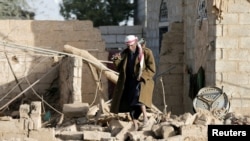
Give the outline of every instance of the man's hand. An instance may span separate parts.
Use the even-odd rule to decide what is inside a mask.
[[[117,53],[113,55],[112,56],[111,60],[115,60],[120,59],[121,61],[121,54],[119,53]]]

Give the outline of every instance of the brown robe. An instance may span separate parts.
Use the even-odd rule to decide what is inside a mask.
[[[139,102],[143,103],[145,105],[150,108],[152,105],[152,99],[154,86],[154,82],[153,78],[155,74],[156,70],[155,62],[154,57],[152,51],[148,48],[144,47],[143,49],[144,57],[144,63],[141,77],[143,81],[141,83],[141,89],[139,98]],[[114,60],[114,64],[119,73],[119,77],[117,83],[115,87],[111,104],[111,107],[110,112],[115,113],[119,113],[119,109],[120,103],[124,88],[126,77],[126,69],[127,59],[129,51],[127,47],[121,54],[121,59]],[[140,69],[139,61],[140,60],[136,59],[134,70],[135,75],[139,74],[139,67]]]

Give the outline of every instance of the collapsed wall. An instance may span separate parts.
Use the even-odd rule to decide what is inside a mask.
[[[7,106],[13,106],[13,108],[18,109],[20,103],[27,102],[37,98],[34,94],[35,93],[45,97],[48,95],[58,95],[61,93],[65,95],[71,95],[72,93],[61,91],[59,91],[59,67],[53,70],[51,68],[60,62],[64,55],[58,53],[62,51],[65,44],[71,45],[80,49],[88,50],[92,55],[101,60],[107,60],[108,53],[105,50],[105,43],[102,39],[99,29],[94,28],[91,21],[43,21],[21,20],[0,20],[0,35],[1,41],[0,50],[1,48],[0,57],[0,62],[1,66],[0,75],[1,78],[0,83],[0,98],[1,96],[0,106],[2,106],[14,99],[16,99]],[[70,82],[79,85],[78,90],[73,91],[83,96],[77,100],[84,102],[91,102],[94,100],[96,88],[96,84],[92,78],[92,75],[89,66],[83,62],[82,72],[73,73],[79,78]],[[102,77],[102,90],[104,94],[107,94],[107,79]],[[43,50],[42,51],[30,50],[30,47],[36,47]],[[48,53],[47,50],[53,50],[53,53]],[[73,102],[67,99],[65,99],[68,103]],[[80,77],[88,81],[81,81]],[[32,84],[39,80],[39,82],[33,85]],[[82,64],[81,60],[78,64]],[[20,95],[18,98],[15,96]],[[13,104],[14,101],[17,104]],[[12,44],[10,47],[9,43]],[[27,89],[27,91],[23,91]]]

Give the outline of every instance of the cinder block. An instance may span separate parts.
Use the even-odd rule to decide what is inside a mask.
[[[21,106],[20,104],[19,110],[19,114],[20,118],[29,118],[30,106],[31,105],[26,104],[22,104]]]
[[[87,103],[74,103],[72,104],[64,104],[63,107],[63,112],[66,117],[82,117],[86,116],[87,113],[89,109],[89,104]]]
[[[56,141],[55,135],[55,131],[54,128],[41,128],[38,130],[31,130],[29,133],[29,137],[32,138],[37,139],[39,141]]]
[[[111,133],[107,132],[93,131],[83,131],[83,139],[86,140],[101,140],[103,138],[107,138],[111,137]]]
[[[76,132],[68,131],[65,131],[61,132],[62,133],[56,135],[56,137],[62,140],[83,140],[83,132],[79,132],[75,131]]]

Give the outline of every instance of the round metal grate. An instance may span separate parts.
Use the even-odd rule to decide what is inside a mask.
[[[205,109],[209,111],[224,111],[218,115],[216,116],[222,116],[226,113],[228,112],[230,105],[229,100],[226,94],[220,89],[216,87],[207,87],[200,89],[197,95],[194,99],[193,101],[193,105],[196,112],[199,108],[201,109]]]

